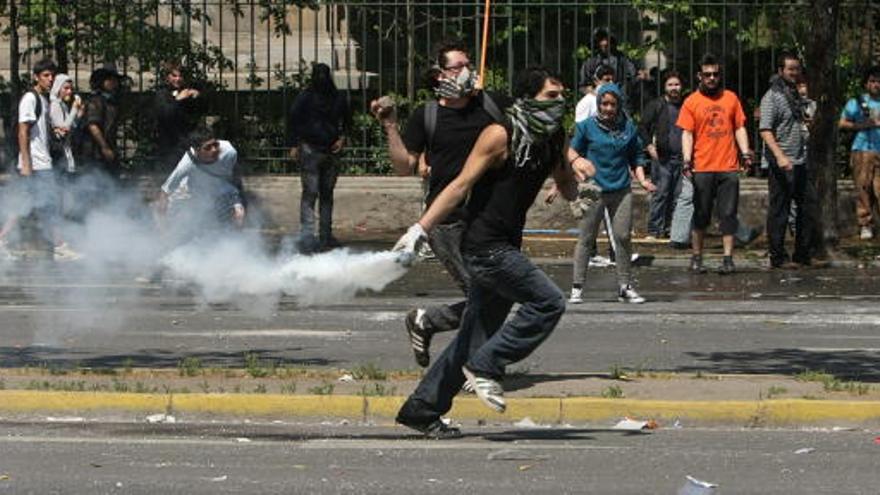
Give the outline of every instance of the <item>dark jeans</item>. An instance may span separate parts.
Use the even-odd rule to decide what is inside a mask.
[[[505,367],[530,355],[552,332],[565,310],[564,296],[559,288],[519,250],[511,246],[505,246],[478,253],[469,253],[464,256],[473,280],[460,331],[431,367],[417,388],[404,404],[398,414],[398,420],[409,424],[418,423],[427,424],[449,411],[454,397],[465,381],[461,369],[464,364],[479,375],[499,378],[503,376]],[[505,322],[513,303],[521,304],[514,316]]]
[[[301,179],[302,188],[300,217],[301,233],[306,236],[314,236],[315,210],[315,202],[319,200],[319,236],[322,241],[328,241],[332,236],[333,194],[339,170],[338,161],[335,155],[319,151],[303,142],[300,147]]]
[[[470,277],[461,254],[461,243],[467,223],[463,220],[435,226],[429,234],[429,243],[437,259],[441,261],[447,271],[466,296],[470,285]],[[466,303],[465,299],[450,305],[444,304],[426,307],[422,323],[423,329],[430,334],[455,330],[459,328]]]
[[[675,202],[675,192],[682,172],[682,164],[680,160],[669,159],[652,163],[651,178],[657,190],[652,194],[647,232],[658,237],[669,231]]]
[[[725,235],[734,235],[738,229],[739,223],[737,217],[739,190],[739,177],[738,172],[701,172],[693,174],[694,200],[693,228],[704,232],[711,222],[713,206],[717,203],[717,212],[721,233]]]
[[[809,263],[812,245],[814,241],[818,215],[818,202],[816,190],[808,177],[806,166],[796,166],[790,171],[781,170],[775,163],[771,163],[768,170],[769,203],[767,213],[767,231],[771,265],[778,266],[787,261],[787,254],[784,246],[785,236],[792,200],[796,206],[795,231],[795,243],[793,261],[800,263]]]

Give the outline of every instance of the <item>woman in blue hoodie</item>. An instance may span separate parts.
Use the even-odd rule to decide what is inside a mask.
[[[606,207],[611,220],[616,252],[616,266],[618,282],[618,301],[629,303],[642,303],[646,300],[635,291],[632,284],[630,255],[631,251],[632,205],[631,175],[649,192],[656,189],[650,181],[645,179],[643,144],[636,127],[623,111],[621,89],[615,84],[605,84],[599,88],[597,96],[599,109],[598,114],[577,124],[568,153],[568,160],[572,165],[592,172],[592,177],[601,190],[598,200],[593,203],[583,216],[579,238],[575,249],[573,286],[569,303],[582,303],[582,291],[589,265],[586,248],[594,243]]]

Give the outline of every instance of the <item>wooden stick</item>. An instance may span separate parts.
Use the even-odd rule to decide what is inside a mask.
[[[489,27],[489,22],[491,11],[491,0],[486,0],[484,10],[484,14],[482,34],[482,39],[480,63],[479,76],[476,86],[477,89],[483,89],[485,77],[488,37]]]

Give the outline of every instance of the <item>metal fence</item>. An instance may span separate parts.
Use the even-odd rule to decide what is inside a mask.
[[[92,0],[79,1],[19,0],[18,47],[23,68],[44,54],[65,58],[66,69],[84,91],[91,70],[105,58],[113,58],[132,79],[132,87],[123,102],[126,161],[133,168],[148,166],[154,129],[149,114],[149,99],[163,55],[184,56],[194,78],[207,88],[207,115],[240,149],[252,172],[281,173],[295,171],[296,165],[285,159],[286,110],[307,78],[311,62],[326,62],[334,69],[337,85],[347,93],[354,111],[354,127],[344,158],[349,173],[385,173],[388,169],[381,131],[366,110],[371,99],[392,92],[401,100],[404,114],[430,95],[423,89],[421,73],[430,65],[432,48],[442,38],[460,38],[473,47],[473,60],[479,57],[484,1],[466,0],[415,1],[405,0],[295,2],[291,0]],[[652,77],[639,83],[632,95],[635,112],[660,90],[657,71],[673,67],[683,74],[695,74],[697,60],[706,51],[724,58],[726,85],[738,93],[749,112],[766,89],[776,53],[782,47],[801,49],[809,33],[810,19],[804,19],[804,1],[602,1],[598,2],[494,0],[486,65],[489,88],[506,92],[516,70],[537,63],[558,70],[570,87],[576,86],[579,67],[592,51],[591,37],[598,27],[608,28],[616,38],[619,47]],[[880,38],[875,29],[880,19],[880,6],[871,0],[845,2],[840,32],[840,74],[847,79],[853,70],[880,59]],[[10,80],[12,49],[8,31],[0,42],[0,77]],[[68,30],[59,53],[59,38],[46,35],[59,25]],[[184,39],[187,43],[166,47],[167,39]],[[106,11],[98,20],[85,17]],[[2,109],[8,113],[10,92]],[[59,4],[61,11],[48,8],[48,4]]]

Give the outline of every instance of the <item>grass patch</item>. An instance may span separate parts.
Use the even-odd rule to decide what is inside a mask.
[[[270,360],[266,361],[260,360],[258,355],[254,353],[245,353],[244,357],[245,363],[245,370],[250,377],[255,378],[262,378],[274,375],[275,373],[275,362]]]
[[[396,391],[396,387],[387,387],[383,384],[379,383],[374,383],[371,385],[364,385],[361,390],[361,395],[367,397],[371,396],[382,397],[387,396],[391,396],[395,395]]]
[[[612,385],[603,390],[601,394],[602,398],[613,399],[624,398],[624,393],[621,387],[616,385]]]
[[[857,381],[840,380],[832,374],[822,371],[805,370],[795,375],[795,380],[806,382],[817,382],[822,384],[824,392],[846,392],[850,394],[862,396],[868,394],[871,389],[870,385]]]
[[[617,365],[613,365],[609,372],[609,378],[613,380],[627,380],[628,378],[626,369],[621,367]]]
[[[180,376],[192,377],[198,375],[203,369],[201,360],[197,357],[186,357],[178,362],[178,371]]]
[[[387,372],[380,367],[373,363],[367,363],[356,366],[351,373],[353,378],[357,380],[374,380],[383,381],[387,379]]]
[[[297,382],[290,382],[281,384],[280,391],[283,394],[290,394],[292,395],[296,393],[297,387]]]
[[[308,392],[313,395],[332,395],[332,394],[336,386],[332,383],[325,382],[321,385],[317,385],[309,388]]]
[[[777,396],[782,395],[788,392],[787,388],[779,386],[772,386],[767,390],[766,395],[767,399],[771,399]]]

